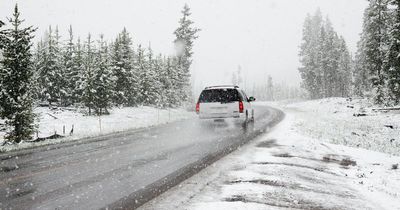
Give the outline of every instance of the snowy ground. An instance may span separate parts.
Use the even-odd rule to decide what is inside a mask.
[[[311,209],[400,209],[400,169],[394,169],[396,164],[400,164],[400,157],[388,153],[396,153],[396,149],[389,148],[389,144],[378,146],[382,139],[395,135],[394,131],[381,128],[381,124],[391,123],[398,127],[398,115],[391,113],[373,113],[373,116],[360,118],[352,117],[353,108],[347,108],[347,103],[345,99],[327,99],[293,104],[284,109],[286,113],[286,119],[270,133],[260,137],[254,141],[222,159],[164,194],[144,205],[141,209],[275,209],[288,208]],[[352,104],[365,106],[365,102],[356,101]],[[378,151],[367,150],[363,148],[373,149]],[[361,137],[350,132],[358,133]],[[346,137],[346,141],[339,140]]]
[[[17,145],[10,145],[0,146],[0,151],[7,151],[42,145],[51,144],[79,139],[85,137],[99,136],[98,135],[124,131],[137,128],[142,128],[166,123],[179,120],[190,118],[196,115],[192,112],[189,112],[183,109],[159,109],[143,106],[145,107],[127,108],[114,108],[110,115],[105,115],[100,118],[97,116],[86,116],[82,113],[76,110],[59,109],[53,110],[43,107],[39,107],[35,109],[35,113],[38,114],[39,127],[38,132],[35,136],[42,137],[47,137],[56,133],[68,137],[54,140],[46,140],[42,142],[35,143],[27,142],[23,142]],[[0,145],[2,145],[4,134],[4,132],[0,132]],[[70,133],[73,126],[73,133],[70,137]]]
[[[287,112],[294,112],[299,119],[296,123],[295,126],[300,133],[327,142],[372,150],[391,154],[400,155],[400,111],[382,112],[377,112],[373,111],[374,106],[370,102],[365,99],[360,99],[350,100],[343,98],[330,98],[326,99],[295,103],[284,106]],[[368,116],[355,116],[353,115],[365,114]]]

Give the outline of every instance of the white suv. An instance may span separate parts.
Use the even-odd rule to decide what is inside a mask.
[[[244,91],[237,86],[211,86],[204,89],[201,94],[196,105],[196,112],[199,116],[200,119],[209,119],[220,120],[228,118],[240,118],[247,122],[254,119],[254,110],[251,103],[252,101],[256,101],[254,97],[247,97]]]

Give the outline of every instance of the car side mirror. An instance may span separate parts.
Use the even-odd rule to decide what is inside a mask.
[[[249,96],[249,102],[256,101],[256,97],[255,99],[252,95],[250,98]]]

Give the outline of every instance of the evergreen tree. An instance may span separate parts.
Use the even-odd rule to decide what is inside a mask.
[[[149,83],[147,74],[148,74],[147,70],[148,64],[146,58],[145,52],[141,45],[139,45],[137,49],[135,60],[135,64],[136,72],[137,72],[140,79],[138,82],[139,82],[139,95],[140,95],[139,99],[139,103],[142,104],[147,104],[148,98],[148,89]]]
[[[177,82],[179,78],[176,69],[176,57],[172,58],[171,57],[167,57],[165,63],[165,72],[167,80],[166,81],[166,95],[167,101],[166,99],[167,105],[169,108],[174,107],[180,103],[180,99],[178,95],[176,94],[178,91],[178,87]]]
[[[34,72],[33,81],[33,86],[32,90],[33,94],[33,98],[36,100],[40,100],[40,96],[41,90],[40,91],[41,86],[39,82],[40,76],[40,71],[41,71],[45,61],[46,55],[45,49],[45,45],[43,42],[43,40],[41,40],[41,41],[37,43],[36,49],[33,55],[33,66]]]
[[[352,78],[352,60],[345,41],[343,37],[340,37],[338,41],[338,53],[339,57],[338,64],[336,85],[335,88],[336,96],[344,97],[348,97],[350,94]]]
[[[200,30],[200,29],[193,27],[193,21],[188,18],[191,16],[190,9],[187,4],[185,4],[182,13],[183,17],[179,21],[179,27],[175,30],[174,34],[176,37],[174,43],[177,49],[177,69],[179,76],[180,80],[178,82],[178,88],[179,92],[177,93],[181,96],[181,101],[188,101],[192,97],[190,83],[190,67],[192,63],[193,49],[193,44],[194,40],[198,38],[197,34]]]
[[[100,115],[104,114],[108,114],[108,109],[111,105],[113,94],[112,86],[114,81],[113,82],[113,77],[112,72],[110,68],[110,63],[108,55],[108,48],[106,43],[104,39],[102,34],[98,43],[98,50],[95,56],[94,73],[94,79],[93,83],[94,93],[93,99],[94,97],[93,105],[97,114]]]
[[[76,57],[78,53],[74,43],[74,38],[71,24],[68,31],[69,35],[69,38],[63,51],[63,68],[64,66],[63,75],[62,86],[65,91],[65,98],[63,101],[63,105],[70,105],[74,103],[78,102],[78,96],[76,93],[77,85],[79,80],[81,68],[81,63]]]
[[[157,69],[156,71],[157,66],[151,47],[149,47],[147,53],[146,58],[142,60],[144,64],[145,65],[141,64],[142,68],[140,70],[140,93],[142,97],[142,103],[145,105],[154,105],[158,104],[158,98],[159,100],[158,92],[160,88],[160,84],[157,77]],[[142,54],[139,50],[138,55],[139,57],[139,53]]]
[[[353,74],[354,80],[354,94],[358,96],[364,96],[366,92],[370,91],[372,87],[371,86],[369,78],[370,78],[366,60],[367,59],[365,51],[366,47],[366,34],[364,31],[361,35],[361,39],[358,41],[357,46],[357,50],[355,56],[355,65]],[[367,13],[366,11],[364,14],[364,19],[366,19]],[[365,26],[364,28],[363,30],[365,30]]]
[[[268,76],[267,83],[267,87],[266,94],[267,92],[266,99],[266,100],[270,101],[274,101],[274,96],[273,91],[274,93],[274,88],[272,78],[269,74]]]
[[[168,85],[168,79],[163,58],[161,54],[160,54],[155,58],[154,63],[155,79],[154,86],[155,96],[157,97],[155,105],[158,107],[162,108],[166,107],[167,101],[166,97]]]
[[[54,54],[57,68],[56,69],[55,75],[54,80],[55,78],[55,83],[54,88],[55,86],[57,93],[58,91],[58,98],[57,100],[61,106],[66,106],[71,104],[68,102],[69,94],[68,87],[67,74],[67,70],[65,64],[63,57],[63,49],[61,41],[61,37],[59,34],[58,26],[56,26],[54,41],[55,41],[54,46]]]
[[[85,80],[84,73],[85,73],[84,68],[84,54],[83,49],[80,38],[78,38],[74,51],[73,62],[73,66],[71,74],[69,78],[69,85],[71,89],[71,99],[73,103],[81,103],[83,102],[83,98],[82,98]]]
[[[125,28],[118,36],[114,43],[111,54],[111,68],[113,69],[113,73],[115,77],[114,89],[115,91],[114,102],[118,105],[124,105],[133,106],[137,104],[138,83],[138,79],[134,68],[133,61],[134,61],[133,57],[134,55],[132,47],[132,40],[129,35],[129,34]]]
[[[52,28],[49,27],[46,46],[44,62],[40,69],[39,78],[41,93],[41,100],[47,101],[51,104],[55,102],[60,102],[61,95],[63,95],[61,85],[64,83],[61,81],[63,78],[62,71],[62,67],[61,50],[60,52],[58,29],[56,29],[56,33],[53,34]]]
[[[323,32],[322,25],[322,13],[318,9],[314,16],[308,15],[305,20],[303,30],[303,39],[302,43],[300,47],[300,61],[302,66],[299,69],[300,74],[303,81],[302,85],[308,92],[311,99],[322,98],[323,92],[321,89],[322,85],[322,75],[320,71],[321,59],[321,45],[322,41],[321,34]]]
[[[366,10],[366,15],[363,26],[364,28],[363,32],[365,37],[365,44],[364,48],[365,52],[365,66],[370,76],[370,80],[373,88],[374,94],[374,98],[376,103],[380,104],[384,103],[385,99],[385,85],[386,76],[383,70],[385,56],[386,54],[385,49],[387,48],[388,40],[388,36],[387,36],[389,16],[387,5],[387,0],[370,0],[370,4]]]
[[[22,21],[20,18],[20,13],[18,10],[18,6],[16,5],[14,10],[13,17],[8,20],[12,26],[11,28],[2,32],[5,36],[3,51],[3,58],[1,61],[2,66],[0,74],[1,87],[0,102],[2,108],[1,117],[6,119],[6,124],[10,129],[8,130],[5,138],[10,142],[17,143],[23,140],[31,139],[35,128],[34,124],[33,103],[31,88],[31,83],[33,75],[33,65],[31,60],[32,56],[30,50],[32,45],[31,41],[35,30],[32,26],[25,28],[21,28]]]
[[[393,25],[390,31],[390,43],[389,50],[387,54],[387,64],[388,62],[387,69],[388,85],[389,93],[391,101],[395,104],[400,104],[400,0],[392,0],[391,2],[395,7],[395,20]]]
[[[170,105],[170,99],[169,99],[171,92],[171,88],[172,86],[171,81],[169,77],[169,65],[168,67],[169,58],[162,57],[162,56],[163,55],[159,54],[156,60],[157,62],[156,66],[157,76],[159,83],[159,87],[158,94],[159,100],[158,107],[163,107],[161,108],[169,107]]]
[[[323,37],[321,44],[322,45],[321,50],[321,56],[322,54],[321,61],[320,70],[322,77],[322,89],[323,93],[322,97],[329,97],[338,96],[340,95],[336,92],[339,81],[338,69],[340,52],[338,46],[339,48],[339,41],[338,36],[334,30],[331,23],[327,17],[322,28],[322,32],[321,37]]]
[[[87,113],[90,115],[92,114],[92,110],[95,108],[94,103],[96,91],[94,83],[95,83],[95,71],[94,73],[95,65],[95,50],[93,47],[93,42],[91,38],[91,34],[89,34],[86,41],[84,49],[83,66],[83,72],[82,93],[82,101],[86,107],[87,107],[89,112]]]

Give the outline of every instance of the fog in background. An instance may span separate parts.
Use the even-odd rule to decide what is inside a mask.
[[[368,2],[364,0],[221,0],[176,0],[172,1],[160,0],[149,0],[143,1],[129,0],[26,0],[21,1],[7,0],[0,0],[0,19],[5,21],[5,17],[10,17],[15,3],[18,2],[22,16],[26,19],[26,23],[38,27],[36,42],[40,39],[49,25],[58,26],[63,39],[67,39],[67,28],[72,24],[75,35],[85,39],[89,31],[96,39],[101,32],[107,40],[112,40],[125,26],[131,34],[135,46],[141,43],[145,48],[150,44],[155,52],[174,55],[173,32],[177,27],[183,6],[186,2],[190,6],[195,26],[202,29],[195,43],[194,54],[194,62],[192,66],[193,83],[197,90],[207,85],[222,84],[230,84],[232,72],[237,70],[240,64],[247,88],[251,88],[255,83],[260,84],[265,81],[268,74],[272,76],[275,82],[284,82],[288,84],[299,85],[300,79],[297,69],[299,65],[298,51],[301,40],[303,23],[307,13],[314,13],[319,7],[324,16],[328,15],[338,33],[344,36],[351,51],[354,52],[361,31],[363,11]]]

